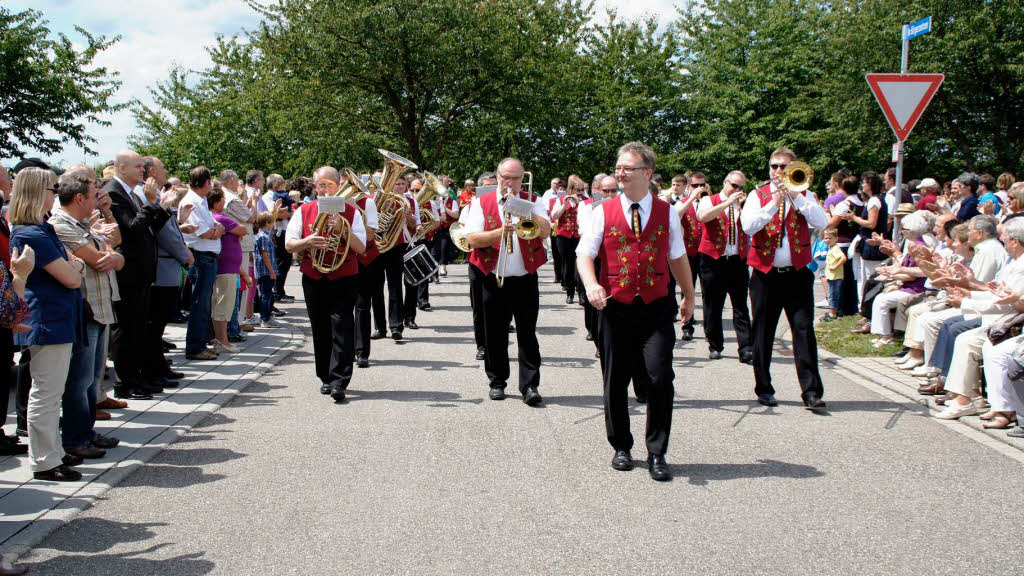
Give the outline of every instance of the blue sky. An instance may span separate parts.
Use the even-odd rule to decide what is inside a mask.
[[[66,33],[74,42],[83,40],[73,29],[77,24],[95,35],[122,36],[120,41],[97,57],[96,64],[118,72],[122,84],[115,101],[122,102],[136,98],[151,105],[148,88],[164,78],[175,65],[194,70],[205,68],[210,61],[203,47],[211,44],[218,34],[233,35],[258,24],[257,14],[241,0],[216,0],[211,2],[194,0],[2,0],[6,9],[16,12],[31,8],[42,13],[52,31]],[[112,124],[107,127],[91,125],[88,133],[97,139],[98,156],[89,156],[74,145],[67,146],[62,152],[46,159],[65,165],[76,162],[97,163],[110,158],[127,144],[127,140],[136,127],[129,111],[107,118]],[[623,19],[653,14],[666,22],[676,16],[672,0],[636,0],[628,2],[598,0],[596,4],[599,15],[607,8],[615,8]]]

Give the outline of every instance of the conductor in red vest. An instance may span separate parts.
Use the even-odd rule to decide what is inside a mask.
[[[530,212],[532,219],[539,228],[539,236],[530,240],[521,239],[514,233],[518,217],[506,218],[505,204],[514,196],[528,201],[528,193],[522,190],[524,167],[516,158],[505,158],[497,167],[498,190],[478,196],[471,203],[464,223],[470,245],[474,248],[469,257],[470,266],[475,267],[483,278],[482,291],[486,347],[484,365],[490,388],[489,397],[493,400],[502,400],[510,373],[508,351],[509,322],[514,318],[517,331],[519,374],[519,388],[524,403],[533,407],[543,400],[538,391],[541,360],[536,330],[539,308],[538,268],[547,261],[543,240],[549,237],[551,229],[546,209],[541,202],[534,202]],[[499,259],[504,259],[504,277],[500,284],[496,275]],[[506,241],[502,244],[503,233]]]
[[[599,310],[601,352],[603,361],[605,422],[608,440],[615,451],[611,467],[624,471],[634,468],[630,451],[634,443],[629,421],[627,387],[635,371],[645,371],[648,377],[646,441],[650,477],[658,481],[670,480],[671,473],[665,459],[670,433],[674,391],[673,384],[672,353],[675,341],[673,322],[674,301],[669,291],[669,273],[674,276],[683,294],[679,312],[684,323],[693,315],[694,291],[679,218],[668,203],[650,194],[648,186],[653,174],[655,157],[653,151],[641,142],[630,142],[619,149],[615,175],[623,194],[602,204],[594,211],[586,234],[578,248],[578,268],[590,303]],[[601,261],[600,280],[595,273],[594,260],[598,256]]]
[[[726,178],[721,192],[701,198],[696,215],[704,226],[704,233],[698,248],[701,255],[700,269],[703,297],[703,315],[710,360],[720,359],[724,346],[722,318],[726,295],[730,299],[733,310],[733,326],[737,337],[739,361],[748,364],[752,363],[753,357],[750,317],[748,307],[749,270],[747,264],[749,241],[740,224],[740,215],[742,203],[745,198],[746,177],[741,171],[732,171]]]
[[[304,296],[311,327],[316,375],[321,382],[321,394],[329,394],[339,403],[345,400],[345,392],[352,377],[354,352],[354,330],[353,311],[359,288],[359,264],[357,256],[365,252],[366,232],[360,212],[351,204],[346,204],[344,211],[337,215],[350,223],[350,252],[339,268],[327,274],[319,271],[313,266],[309,251],[313,248],[323,249],[327,244],[327,237],[314,233],[315,221],[319,212],[318,200],[314,199],[303,204],[297,217],[293,216],[286,229],[285,246],[289,253],[301,253],[300,268]],[[324,166],[314,172],[314,184],[332,195],[337,191],[341,177],[334,167]]]
[[[810,228],[823,229],[827,226],[827,216],[811,191],[797,192],[785,187],[781,177],[783,172],[796,157],[792,149],[781,147],[771,155],[769,163],[770,180],[754,189],[745,202],[741,215],[742,229],[752,239],[746,261],[754,269],[750,281],[750,297],[753,315],[753,361],[756,393],[759,404],[777,406],[771,381],[770,367],[777,324],[784,311],[791,328],[795,364],[805,406],[813,410],[824,409],[823,386],[818,367],[817,346],[813,326],[814,303],[812,288],[815,274],[806,267],[812,259]]]

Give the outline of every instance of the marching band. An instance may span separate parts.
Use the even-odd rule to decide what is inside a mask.
[[[606,431],[616,471],[633,469],[627,388],[632,380],[638,401],[646,404],[646,444],[649,475],[660,482],[672,478],[666,459],[674,398],[672,355],[676,339],[673,321],[677,313],[683,324],[682,340],[692,339],[697,276],[702,286],[704,329],[711,359],[720,359],[724,346],[722,314],[726,296],[731,300],[740,362],[752,364],[757,402],[776,406],[769,368],[779,315],[785,312],[793,332],[794,356],[805,405],[812,410],[824,409],[813,325],[810,229],[826,227],[825,213],[808,190],[813,172],[785,147],[770,155],[768,180],[746,194],[746,175],[735,170],[725,178],[720,192],[714,193],[700,172],[677,176],[666,194],[653,185],[655,153],[640,141],[621,146],[613,175],[597,175],[589,197],[583,180],[572,174],[564,193],[559,179],[542,199],[532,193],[532,176],[517,158],[506,158],[477,182],[468,181],[457,195],[427,171],[409,181],[401,176],[418,168],[411,162],[384,150],[385,169],[365,183],[350,171],[344,176],[330,166],[318,169],[313,178],[322,196],[302,205],[287,226],[285,248],[300,259],[303,292],[311,323],[315,365],[322,392],[341,404],[353,375],[353,360],[361,368],[369,367],[370,341],[383,336],[383,283],[389,282],[389,323],[394,340],[401,340],[403,328],[417,328],[414,311],[429,309],[427,284],[439,275],[448,242],[466,253],[475,339],[492,400],[503,400],[509,376],[509,332],[517,332],[518,389],[525,405],[539,406],[541,352],[536,332],[540,301],[537,271],[548,262],[548,248],[559,254],[560,278],[569,304],[580,298],[588,340],[594,341],[602,375]],[[379,330],[370,335],[371,310]]]

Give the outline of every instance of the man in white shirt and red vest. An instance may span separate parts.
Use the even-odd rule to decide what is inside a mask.
[[[697,280],[700,260],[698,250],[699,245],[703,235],[703,224],[697,219],[696,212],[697,203],[700,199],[700,193],[706,185],[706,178],[702,172],[693,172],[688,179],[686,175],[679,174],[673,178],[668,200],[681,220],[684,241],[692,278],[695,287]],[[683,323],[681,336],[684,341],[689,341],[693,339],[695,321],[692,315],[689,320]],[[670,293],[675,300],[676,287],[674,279],[670,278]]]
[[[374,297],[383,302],[384,281],[386,281],[388,289],[387,305],[388,325],[392,333],[392,338],[396,341],[402,340],[405,321],[403,292],[404,286],[403,276],[404,266],[403,258],[413,240],[415,228],[419,221],[418,205],[408,192],[409,181],[400,177],[394,185],[392,192],[397,195],[405,197],[408,207],[402,214],[406,223],[394,247],[377,258],[384,272],[378,281]]]
[[[363,254],[358,255],[359,275],[359,287],[354,309],[355,335],[355,347],[356,365],[361,368],[369,367],[369,359],[371,351],[371,311],[372,297],[375,289],[383,275],[383,268],[373,264],[380,254],[375,241],[376,230],[378,226],[378,215],[375,202],[369,196],[365,196],[357,202],[358,207],[363,210],[365,217],[364,225],[366,233],[366,248]]]
[[[704,226],[704,235],[698,249],[701,255],[700,270],[703,301],[703,319],[710,360],[720,359],[724,346],[722,318],[726,295],[730,299],[733,310],[733,325],[737,337],[739,362],[750,364],[753,360],[750,317],[747,303],[749,282],[749,271],[746,263],[749,246],[749,240],[740,223],[741,208],[745,195],[746,177],[741,171],[733,171],[725,178],[721,192],[701,199],[696,215]]]
[[[600,335],[603,363],[605,420],[608,440],[615,451],[611,467],[624,471],[634,468],[630,452],[633,442],[629,421],[627,390],[630,381],[638,371],[646,371],[648,390],[646,440],[649,474],[657,481],[670,480],[671,474],[665,459],[671,428],[673,389],[672,351],[676,339],[672,323],[674,302],[668,290],[668,275],[673,274],[683,292],[680,313],[684,321],[693,315],[694,291],[680,224],[670,205],[648,192],[655,159],[653,151],[641,142],[632,142],[620,147],[614,174],[623,194],[600,205],[593,213],[586,236],[581,240],[578,250],[578,268],[590,303],[600,311]],[[600,281],[595,273],[594,260],[598,256],[601,260]]]
[[[562,271],[561,276],[567,304],[572,304],[577,291],[576,274],[576,257],[575,253],[580,237],[579,233],[578,210],[583,197],[584,181],[574,174],[569,177],[567,191],[565,195],[552,199],[552,206],[550,212],[552,221],[558,221],[558,226],[551,241],[557,245],[557,252],[560,256]],[[581,294],[581,305],[583,299]]]
[[[519,373],[519,387],[524,403],[533,407],[543,401],[538,391],[541,360],[536,330],[539,307],[538,268],[547,261],[543,242],[551,233],[547,210],[538,202],[533,203],[531,217],[539,228],[539,235],[533,240],[523,240],[515,234],[516,218],[505,219],[506,194],[526,200],[528,194],[521,190],[524,168],[520,161],[514,158],[505,158],[497,168],[498,190],[476,197],[469,207],[465,222],[469,242],[473,249],[468,262],[483,276],[481,301],[484,314],[486,348],[484,364],[490,387],[489,398],[501,401],[510,373],[508,351],[509,322],[514,318],[517,330]],[[505,259],[503,284],[499,287],[495,273],[500,257]],[[501,245],[503,233],[508,241]]]
[[[436,278],[431,278],[416,285],[405,285],[405,292],[403,304],[404,326],[411,329],[417,329],[420,327],[415,323],[417,310],[429,311],[431,307],[429,301],[429,284]],[[409,244],[409,250],[418,245],[425,245],[433,255],[434,232],[427,234],[422,240],[416,241],[415,239],[422,227],[417,213],[417,223],[413,236],[413,242]],[[416,196],[421,193],[424,184],[422,179],[414,178],[410,185],[409,196],[415,200]],[[417,211],[428,210],[433,214],[436,222],[440,222],[440,214],[433,199],[424,206],[417,206]]]
[[[351,229],[348,237],[350,248],[348,256],[338,269],[328,274],[323,273],[314,268],[310,255],[311,248],[325,248],[328,238],[314,233],[315,221],[319,212],[319,201],[314,199],[303,204],[296,215],[289,222],[285,236],[285,248],[292,254],[301,253],[300,270],[303,276],[302,286],[311,328],[316,373],[321,382],[321,394],[330,394],[338,404],[344,401],[345,393],[352,376],[354,329],[353,310],[359,286],[359,266],[357,256],[365,252],[366,232],[361,215],[352,204],[347,204],[343,212],[335,217],[340,224],[340,217],[349,222]],[[326,166],[316,170],[313,175],[314,183],[323,186],[329,196],[336,191],[340,182],[340,175],[336,169]]]
[[[770,157],[769,168],[770,180],[754,189],[745,202],[741,216],[742,229],[752,239],[746,262],[754,269],[750,282],[750,294],[753,316],[753,356],[756,394],[759,403],[768,406],[777,406],[771,381],[770,368],[776,329],[780,315],[784,311],[791,328],[795,363],[805,406],[813,410],[824,409],[823,387],[818,368],[817,347],[813,324],[814,301],[812,289],[814,274],[807,266],[812,258],[810,228],[823,229],[827,226],[827,215],[810,191],[796,192],[780,186],[782,173],[796,157],[793,151],[784,147],[776,150]]]

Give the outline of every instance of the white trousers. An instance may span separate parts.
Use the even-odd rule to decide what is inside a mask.
[[[891,292],[884,292],[879,294],[875,297],[872,305],[871,326],[871,333],[883,336],[891,336],[893,332],[893,326],[891,318],[892,311],[902,302],[906,302],[919,296],[916,294],[896,290]]]
[[[919,317],[916,333],[914,337],[915,340],[922,343],[924,352],[924,358],[926,362],[929,360],[937,340],[939,332],[944,321],[950,318],[962,314],[958,308],[948,308],[943,310],[926,312]]]
[[[924,343],[916,339],[919,321],[922,314],[930,311],[930,307],[935,299],[930,299],[915,304],[908,308],[907,313],[907,321],[905,331],[904,345],[912,348],[921,349]]]
[[[30,370],[32,381],[27,410],[30,468],[34,472],[51,470],[61,465],[64,454],[58,430],[61,401],[68,375],[73,344],[61,344],[34,346],[28,347],[31,353]]]
[[[987,397],[993,411],[1008,412],[1013,411],[1024,417],[1024,400],[1021,396],[1020,388],[1024,388],[1024,383],[1016,386],[1006,377],[1006,367],[1010,355],[1020,342],[1023,337],[1019,336],[1004,341],[997,345],[993,345],[986,339],[982,347],[982,355],[984,359],[984,369],[987,385]]]
[[[874,276],[875,270],[883,261],[865,260],[858,255],[855,258],[853,264],[855,281],[857,286],[858,306],[862,305],[864,296],[866,283]]]
[[[973,396],[972,390],[979,386],[981,374],[982,345],[988,340],[986,334],[987,328],[979,327],[962,333],[956,338],[949,372],[945,381],[946,390],[965,396]]]

